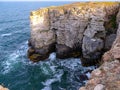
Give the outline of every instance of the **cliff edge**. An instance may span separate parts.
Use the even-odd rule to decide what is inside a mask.
[[[118,19],[116,19],[118,26],[117,33],[116,33],[117,35],[115,40],[110,50],[106,52],[105,53],[102,57],[102,62],[103,64],[98,68],[93,71],[92,72],[90,80],[86,83],[85,87],[81,87],[80,90],[120,90],[120,11],[119,9],[119,13],[118,13],[116,18]]]
[[[110,49],[112,44],[116,37],[117,24],[116,21],[116,16],[119,10],[119,3],[115,2],[91,2],[81,3],[77,2],[79,3],[75,3],[62,6],[54,6],[46,8],[39,9],[35,11],[32,11],[30,16],[31,28],[31,37],[29,41],[29,45],[30,47],[28,51],[28,57],[34,62],[47,59],[50,53],[52,52],[56,52],[57,58],[59,58],[80,57],[84,65],[90,65],[95,63],[100,60],[100,59],[104,52]]]
[[[120,6],[118,2],[88,2],[86,3],[75,3],[62,6],[54,7],[55,6],[41,9],[31,12],[30,21],[31,19],[31,37],[29,41],[29,45],[30,47],[28,51],[28,56],[31,60],[35,62],[37,61],[44,60],[48,57],[51,52],[56,52],[58,58],[79,57],[80,57],[83,64],[84,65],[91,65],[99,62],[100,63],[100,67],[92,71],[90,81],[89,79],[85,86],[80,88],[80,90],[120,90]]]

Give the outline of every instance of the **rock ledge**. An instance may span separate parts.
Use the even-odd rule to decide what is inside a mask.
[[[46,59],[47,58],[51,52],[56,52],[57,57],[59,58],[80,57],[81,57],[83,65],[84,64],[91,64],[96,63],[97,60],[101,58],[102,55],[106,49],[109,50],[114,39],[115,35],[110,35],[116,33],[116,26],[117,28],[116,20],[116,16],[119,10],[119,3],[115,2],[91,2],[81,3],[77,2],[79,3],[75,3],[62,6],[57,6],[59,7],[54,6],[46,8],[44,8],[34,11],[32,11],[30,16],[31,28],[31,37],[29,41],[29,44],[30,48],[28,51],[28,57],[34,62]],[[105,47],[103,46],[106,45]]]

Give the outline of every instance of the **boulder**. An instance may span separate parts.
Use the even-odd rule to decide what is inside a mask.
[[[104,90],[105,86],[101,84],[99,84],[95,86],[94,90]]]

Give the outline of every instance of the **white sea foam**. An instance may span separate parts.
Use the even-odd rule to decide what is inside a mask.
[[[72,70],[78,69],[76,68],[80,66],[81,66],[81,62],[79,58],[71,58],[64,60],[60,60],[61,67],[62,66],[66,67]]]
[[[22,56],[26,54],[25,49],[26,51],[26,46],[24,46],[28,43],[26,42],[24,42],[20,47],[8,56],[7,55],[7,59],[1,63],[4,63],[2,64],[3,66],[3,74],[9,73],[9,71],[13,70],[16,65],[17,64],[23,60],[19,60],[19,58],[18,60],[19,56]]]
[[[40,90],[52,90],[51,87],[52,86],[47,86],[42,89]]]
[[[52,79],[48,79],[44,82],[41,83],[45,86],[42,90],[51,90],[52,88],[51,89],[51,84],[57,81],[60,82],[61,80],[61,76],[63,75],[63,71],[61,69],[58,73],[54,74],[53,78]]]
[[[8,58],[6,61],[4,61],[2,65],[4,66],[3,71],[4,69],[3,74],[4,74],[8,73],[12,68],[15,63],[16,63],[16,58],[19,56],[15,53],[12,53]]]
[[[75,70],[80,70],[80,69],[82,70],[83,68],[84,73],[87,69],[91,70],[94,68],[92,67],[83,67],[81,64],[81,62],[79,58],[72,58],[61,60],[56,60],[56,53],[49,54],[51,55],[49,56],[48,60],[42,62],[34,63],[29,61],[25,62],[25,59],[19,60],[20,55],[21,56],[24,56],[25,55],[28,48],[27,47],[27,43],[29,42],[24,42],[22,45],[18,46],[18,49],[9,55],[7,60],[5,62],[4,60],[2,65],[4,65],[3,70],[3,74],[9,73],[11,70],[18,69],[14,67],[16,66],[15,65],[22,61],[22,63],[24,63],[30,65],[34,65],[32,66],[36,65],[40,66],[41,71],[43,72],[40,72],[45,74],[43,75],[50,75],[51,77],[44,82],[41,83],[44,85],[44,88],[40,90],[52,90],[52,83],[57,82],[61,82],[61,78],[64,73],[64,69],[56,69],[58,68],[55,68],[60,66],[64,68],[64,67],[68,69],[70,73],[69,79],[70,83],[75,82],[73,79]],[[89,77],[88,78],[90,77],[90,73],[85,74]],[[63,90],[62,88],[61,90]],[[52,75],[54,76],[51,76]]]
[[[87,75],[86,76],[89,78],[91,77],[91,73],[89,72],[85,74]]]
[[[50,59],[52,61],[56,59],[56,53],[54,52],[55,53],[51,53],[48,59]]]
[[[13,34],[11,33],[8,33],[0,35],[3,37],[7,36],[11,36]]]
[[[86,80],[82,82],[84,82],[86,85],[87,81],[88,80]]]
[[[60,80],[60,78],[53,78],[54,79],[49,79],[44,82],[43,81],[43,85],[45,85],[45,87],[41,90],[51,90],[51,84],[59,80],[58,79]]]

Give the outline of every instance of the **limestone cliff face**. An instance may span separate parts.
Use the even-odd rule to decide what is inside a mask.
[[[111,49],[104,54],[102,60],[103,64],[102,62],[101,66],[93,71],[92,71],[91,75],[90,80],[89,79],[85,86],[80,88],[80,90],[120,90],[120,9],[119,12],[117,15],[117,20],[116,18],[117,24],[119,24],[117,31],[117,35],[115,40],[113,44],[112,45]]]
[[[117,20],[116,18],[118,26],[116,39],[115,40],[113,44],[112,45],[111,49],[107,52],[104,54],[102,59],[104,60],[102,61],[108,61],[116,59],[120,60],[120,9],[119,12],[117,15]]]
[[[116,20],[116,16],[119,10],[119,3],[113,2],[90,2],[88,3],[75,3],[67,5],[55,7],[50,7],[41,9],[34,11],[32,11],[30,16],[31,26],[31,37],[29,45],[31,46],[28,52],[28,55],[31,60],[36,61],[42,60],[47,58],[52,51],[56,52],[58,58],[64,58],[81,56],[82,57],[82,61],[83,63],[90,62],[95,62],[95,60],[99,59],[103,53],[104,50],[109,50],[112,44],[108,44],[114,41],[116,35],[111,35],[116,33],[116,29],[117,25]],[[114,38],[111,40],[109,40],[109,36],[110,37]]]

